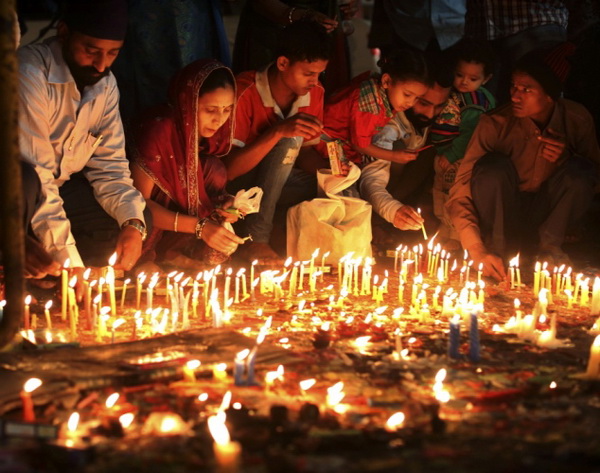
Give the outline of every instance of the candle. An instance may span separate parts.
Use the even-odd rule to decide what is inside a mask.
[[[153,309],[153,290],[155,286],[158,282],[158,278],[152,277],[148,285],[146,291],[147,301],[147,310],[152,311]]]
[[[125,311],[124,310],[124,306],[126,297],[127,285],[132,281],[128,278],[123,281],[123,284],[120,305],[121,312]]]
[[[225,363],[219,363],[213,367],[213,377],[217,380],[221,381],[225,381],[227,378],[227,364]]]
[[[42,383],[41,379],[35,378],[30,378],[24,383],[23,388],[20,394],[21,399],[22,403],[23,415],[23,420],[26,422],[35,422],[35,417],[34,406],[31,394],[32,392],[40,387]]]
[[[75,294],[74,288],[77,282],[77,278],[75,275],[71,280],[69,284],[68,292],[69,312],[69,320],[71,339],[73,341],[75,341],[77,337],[76,329],[78,316],[78,311]]]
[[[24,330],[29,330],[30,328],[30,304],[32,299],[31,295],[29,295],[25,297],[24,304]]]
[[[480,359],[480,345],[479,341],[478,320],[476,312],[472,312],[470,316],[469,339],[469,359],[473,362],[478,362]]]
[[[115,341],[115,333],[118,327],[119,327],[125,323],[125,321],[123,318],[119,318],[112,324],[111,331],[111,341],[114,345]]]
[[[423,223],[421,226],[421,228],[424,240],[426,240],[428,239],[426,231]],[[419,214],[420,216],[421,214],[421,210],[419,207],[417,210]]]
[[[250,275],[251,295],[252,301],[254,298],[254,287],[255,271],[255,267],[259,261],[255,260],[251,262]]]
[[[46,326],[47,330],[52,330],[52,324],[51,320],[50,313],[49,311],[52,305],[52,300],[48,300],[45,305],[44,308],[44,313],[46,322]]]
[[[208,426],[215,442],[213,448],[217,464],[216,473],[237,473],[239,470],[239,464],[241,449],[240,443],[231,441],[229,433],[225,424],[225,413],[220,411],[217,415],[209,417],[208,422]]]
[[[590,356],[588,362],[586,373],[587,377],[596,378],[600,375],[600,334],[594,340],[590,350]]]
[[[223,309],[226,311],[229,305],[229,297],[231,278],[232,270],[230,267],[226,272],[225,284],[224,288],[223,297]]]
[[[245,367],[245,361],[251,351],[248,349],[244,349],[236,354],[234,361],[234,384],[237,386],[242,386],[248,384],[244,381]]]
[[[137,276],[136,283],[136,310],[140,310],[141,299],[142,285],[146,278],[146,275],[142,272]]]
[[[109,265],[106,269],[106,273],[105,277],[108,287],[111,312],[115,317],[117,313],[116,308],[115,280],[115,276],[114,267],[117,257],[116,251],[109,259],[108,263]]]
[[[63,266],[61,273],[61,319],[66,322],[67,314],[67,302],[68,296],[67,292],[68,288],[68,270],[70,261],[68,257]]]
[[[183,373],[184,381],[194,383],[196,382],[195,370],[199,368],[201,364],[200,360],[195,359],[193,360],[189,360],[183,367]]]
[[[288,296],[290,297],[295,293],[295,289],[297,285],[298,272],[299,262],[295,262],[293,267],[290,279],[288,291]]]
[[[459,358],[460,334],[460,322],[461,318],[459,314],[455,314],[450,321],[449,342],[448,351],[448,355],[450,358],[457,359]]]
[[[321,270],[320,279],[322,283],[324,281],[325,265],[327,257],[331,254],[330,253],[329,250],[322,255],[321,261],[321,265],[320,272]]]
[[[537,297],[539,291],[540,285],[541,268],[541,264],[539,261],[535,263],[534,277],[534,281],[533,294]]]
[[[595,277],[592,289],[592,295],[590,311],[591,315],[600,315],[600,277]]]

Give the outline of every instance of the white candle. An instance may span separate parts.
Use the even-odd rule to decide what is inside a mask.
[[[238,442],[231,441],[229,433],[225,424],[225,415],[222,411],[215,416],[209,417],[208,422],[209,429],[215,441],[213,448],[217,465],[217,473],[237,473],[239,470],[239,466],[241,447]]]
[[[594,340],[590,350],[590,355],[589,359],[586,373],[588,377],[594,378],[598,378],[600,374],[600,334]]]
[[[61,317],[63,321],[66,321],[67,315],[68,291],[68,269],[71,260],[67,259],[64,264],[61,273]]]

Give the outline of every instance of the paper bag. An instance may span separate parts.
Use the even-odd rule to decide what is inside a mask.
[[[360,169],[352,163],[348,176],[334,176],[329,169],[318,171],[319,195],[325,196],[301,203],[289,209],[287,216],[287,255],[297,260],[309,260],[316,249],[320,248],[320,255],[330,252],[326,261],[330,264],[336,263],[342,257],[350,252],[354,253],[353,258],[372,256],[371,247],[371,217],[372,209],[370,204],[359,198],[342,196],[338,194],[356,182],[360,176]]]

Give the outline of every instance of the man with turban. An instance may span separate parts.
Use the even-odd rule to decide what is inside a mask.
[[[131,269],[141,254],[142,240],[146,233],[145,202],[140,193],[133,187],[124,148],[125,140],[118,106],[119,95],[115,79],[109,69],[122,47],[127,22],[126,0],[72,0],[67,3],[64,18],[58,25],[58,35],[41,43],[24,47],[19,50],[20,151],[23,159],[33,164],[40,178],[45,198],[32,217],[31,226],[35,235],[54,260],[62,265],[69,259],[71,271],[77,274],[83,272],[84,262],[105,265],[108,258],[101,250],[117,253],[116,268]]]

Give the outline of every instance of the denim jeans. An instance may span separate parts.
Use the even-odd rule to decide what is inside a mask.
[[[291,172],[300,147],[300,140],[295,138],[282,138],[262,160],[255,170],[252,185],[261,187],[264,192],[259,212],[246,217],[246,226],[248,233],[252,235],[253,241],[258,242],[268,243],[273,226],[273,219],[276,207],[285,184]]]

